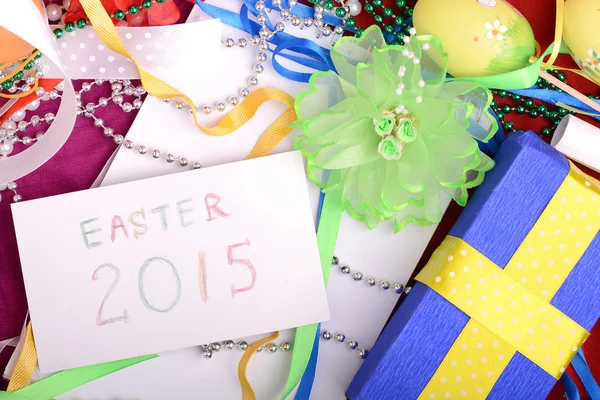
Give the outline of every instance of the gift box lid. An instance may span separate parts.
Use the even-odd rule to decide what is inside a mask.
[[[567,159],[531,132],[513,134],[504,141],[495,158],[496,165],[476,192],[449,234],[461,238],[500,267],[504,268],[529,232],[569,172],[570,167]],[[417,282],[381,335],[346,392],[350,400],[378,399],[417,399],[422,392],[470,318],[464,313],[427,286]],[[600,315],[600,275],[597,271],[596,261],[600,256],[600,234],[596,236],[550,303],[587,330],[591,330]],[[517,352],[500,376],[489,395],[488,399],[544,399],[556,382],[554,378]]]

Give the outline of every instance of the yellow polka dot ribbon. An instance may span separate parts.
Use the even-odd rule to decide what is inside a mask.
[[[534,226],[503,270],[460,238],[448,236],[416,279],[434,290],[471,318],[456,340],[418,399],[437,399],[454,398],[485,399],[512,357],[517,351],[558,380],[577,351],[590,334],[585,329],[549,303],[600,229],[600,184],[571,165],[571,170]]]

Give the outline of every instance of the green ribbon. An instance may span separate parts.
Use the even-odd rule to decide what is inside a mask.
[[[528,66],[518,70],[506,73],[494,75],[477,77],[452,78],[447,81],[469,81],[477,83],[482,86],[492,89],[514,90],[530,88],[535,85],[539,77],[539,73],[542,68],[543,60],[547,55],[551,54],[554,48],[553,42],[544,53],[533,63]],[[560,51],[561,54],[568,53],[568,49],[562,41]]]
[[[332,192],[327,192],[324,198],[317,234],[317,238],[322,269],[325,285],[327,285],[332,261],[337,240],[342,215],[343,211],[342,190],[337,190]],[[294,340],[294,345],[290,370],[284,391],[281,397],[281,400],[285,399],[294,389],[300,381],[304,373],[309,362],[317,330],[317,324],[313,324],[297,328]],[[336,174],[340,174],[340,170],[332,170],[330,174],[329,180],[337,181]]]
[[[105,363],[62,371],[44,379],[11,393],[0,391],[0,400],[49,400],[56,396],[69,391],[75,388],[125,368],[153,358],[158,357],[158,355],[154,354],[133,358]]]
[[[502,74],[486,76],[480,76],[469,78],[452,78],[447,81],[468,81],[477,83],[482,86],[492,89],[499,89],[510,90],[527,89],[535,85],[540,75],[540,71],[544,62],[544,58],[554,50],[554,43],[552,43],[544,53],[533,63],[524,68]],[[564,54],[570,51],[562,41],[560,48],[560,53]]]
[[[12,393],[0,391],[0,400],[47,400],[95,380],[128,367],[156,357],[156,354],[144,356],[62,371]],[[329,278],[331,262],[333,257],[343,210],[342,205],[342,191],[335,191],[327,194],[324,198],[317,238],[325,286]],[[282,399],[288,396],[300,381],[309,361],[317,328],[317,324],[297,328],[295,338],[291,368],[285,390]],[[330,176],[335,176],[340,171],[332,171]]]
[[[141,362],[157,357],[159,355],[154,354],[145,356],[84,367],[67,370],[58,373],[15,392],[11,393],[0,391],[0,400],[38,400],[49,399],[97,379]],[[325,286],[327,284],[343,211],[342,196],[342,190],[327,193],[324,200],[317,237]],[[508,90],[514,90],[528,88],[536,84],[545,57],[552,53],[555,44],[551,44],[545,52],[532,64],[524,68],[512,72],[489,76],[465,78],[453,78],[449,80],[468,81],[475,82],[485,87]],[[309,362],[317,329],[317,324],[297,327],[290,370],[285,388],[281,398],[285,399],[299,383]],[[569,53],[567,48],[562,42],[560,53]],[[339,171],[331,171],[331,175],[339,173]]]

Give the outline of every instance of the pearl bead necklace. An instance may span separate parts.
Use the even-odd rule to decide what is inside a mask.
[[[18,202],[22,200],[22,196],[18,194],[16,190],[18,186],[16,182],[9,182],[5,184],[0,184],[0,201],[2,198],[2,193],[4,190],[8,190],[13,192],[13,196],[12,198],[13,202]]]

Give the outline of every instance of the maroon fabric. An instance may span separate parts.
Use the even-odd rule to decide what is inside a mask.
[[[111,139],[104,136],[101,128],[94,127],[92,118],[78,118],[75,127],[66,143],[55,156],[34,172],[18,180],[18,192],[24,200],[28,200],[86,189],[90,187],[117,146]],[[26,315],[27,305],[10,207],[11,201],[8,190],[0,193],[4,197],[0,202],[0,340],[19,335]],[[138,112],[125,113],[112,103],[106,107],[97,111],[97,116],[104,119],[107,125],[114,129],[115,134],[126,135]],[[83,95],[82,102],[96,101],[101,96],[110,97],[111,90],[108,83],[100,87],[96,86],[89,92]],[[35,114],[43,116],[48,112],[56,112],[58,105],[55,101],[42,102]],[[185,0],[174,0],[180,8],[181,16],[180,22],[184,22],[193,5]],[[7,348],[0,356],[0,376],[6,365],[11,350]],[[45,131],[47,125],[43,123],[38,127],[28,129],[24,134],[33,137],[37,131]],[[75,88],[79,89],[83,81],[74,81]],[[23,145],[15,145],[15,151],[22,150]],[[0,390],[5,387],[0,379]],[[33,114],[28,112],[28,118]]]

